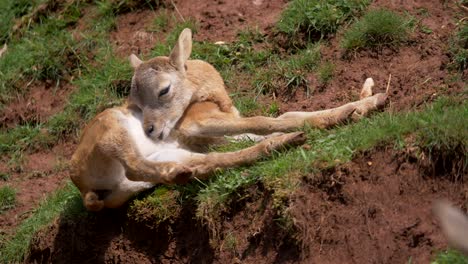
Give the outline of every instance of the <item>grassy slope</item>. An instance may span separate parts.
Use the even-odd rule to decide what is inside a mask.
[[[0,88],[2,92],[0,110],[24,83],[49,79],[59,82],[71,82],[76,88],[64,111],[54,116],[44,123],[22,124],[12,129],[0,129],[0,154],[14,157],[35,149],[50,147],[59,139],[76,137],[82,124],[107,107],[121,103],[128,90],[131,71],[126,61],[113,55],[112,48],[108,40],[108,33],[115,25],[115,17],[118,12],[131,8],[132,1],[120,1],[120,5],[111,5],[109,1],[102,1],[94,6],[77,2],[63,9],[62,16],[52,13],[27,28],[22,38],[9,35],[8,29],[0,28],[3,40],[9,40],[10,50],[1,60]],[[260,181],[274,192],[275,205],[280,213],[284,213],[288,197],[300,183],[300,176],[316,169],[334,165],[350,160],[355,153],[385,142],[401,148],[411,143],[427,153],[441,153],[461,150],[466,154],[468,107],[466,103],[448,99],[441,99],[419,112],[407,113],[381,113],[353,124],[326,131],[306,128],[311,149],[294,149],[258,163],[254,166],[229,170],[219,173],[209,181],[192,183],[185,186],[159,187],[149,196],[132,201],[129,213],[137,218],[140,212],[153,212],[156,218],[162,220],[171,217],[171,207],[166,208],[167,201],[176,200],[179,205],[187,201],[196,203],[198,218],[214,228],[220,214],[243,188]],[[311,71],[317,71],[324,81],[332,77],[333,65],[320,60],[320,43],[315,42],[317,34],[323,39],[365,9],[369,1],[306,1],[296,0],[287,8],[276,29],[299,45],[303,36],[308,36],[308,42],[284,53],[279,53],[273,49],[254,50],[253,45],[262,41],[263,36],[254,31],[241,32],[238,42],[221,46],[208,43],[194,43],[192,57],[207,60],[216,67],[231,86],[237,81],[234,75],[243,74],[257,90],[253,93],[235,95],[236,104],[244,114],[259,111],[264,114],[272,114],[276,112],[274,105],[260,109],[252,99],[259,94],[273,92],[275,87],[286,86],[292,89],[307,86],[305,75]],[[33,216],[20,225],[15,236],[0,249],[0,259],[4,261],[20,260],[33,234],[60,214],[74,216],[83,211],[76,189],[68,185],[50,197],[38,208]],[[196,23],[190,21],[177,25],[167,37],[166,43],[157,45],[149,56],[167,54],[181,29],[188,26],[196,31]],[[85,6],[93,14],[86,14],[88,23],[77,40],[65,28],[73,27],[80,17]],[[32,10],[40,3],[20,2],[15,7],[15,16],[20,16]],[[171,16],[156,19],[152,29],[157,31],[166,26]],[[251,143],[243,142],[220,150],[236,149]],[[411,135],[417,139],[413,142],[406,142],[405,138]],[[310,15],[325,18],[319,21],[311,20]],[[453,49],[458,57],[460,50],[455,42]],[[12,8],[12,1],[2,0]],[[463,165],[468,164],[465,155]],[[14,59],[21,55],[22,60]],[[68,63],[72,67],[63,67]]]

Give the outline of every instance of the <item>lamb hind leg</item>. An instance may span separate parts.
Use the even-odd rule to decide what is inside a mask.
[[[324,128],[336,125],[351,119],[355,120],[367,115],[371,112],[383,108],[387,100],[387,94],[380,93],[375,95],[364,98],[358,101],[349,103],[339,107],[315,112],[288,112],[277,118],[273,118],[260,116],[244,118],[233,118],[221,112],[215,113],[210,113],[205,116],[199,116],[198,120],[191,120],[181,125],[181,130],[188,136],[194,136],[217,137],[228,135],[237,135],[247,133],[252,133],[260,135],[265,135],[277,132],[290,132],[299,129],[305,125],[308,125],[313,127]]]

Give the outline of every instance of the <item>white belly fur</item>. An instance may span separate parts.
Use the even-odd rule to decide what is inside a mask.
[[[165,162],[169,161],[182,163],[192,155],[196,154],[181,148],[179,144],[175,139],[167,138],[163,141],[156,142],[147,137],[142,128],[142,114],[137,112],[132,112],[132,114],[126,115],[118,111],[119,116],[119,120],[122,126],[125,127],[140,153],[146,158],[154,161]]]

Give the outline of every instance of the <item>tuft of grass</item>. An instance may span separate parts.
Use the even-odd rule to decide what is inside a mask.
[[[0,6],[2,7],[0,10],[0,16],[2,19],[2,23],[0,23],[0,43],[6,42],[10,37],[12,28],[16,19],[28,13],[33,7],[34,1],[24,0],[17,0],[19,1],[11,0],[0,0]]]
[[[279,21],[276,25],[277,30],[285,34],[295,42],[300,38],[301,34],[305,34],[307,39],[311,39],[319,37],[321,38],[336,32],[339,26],[344,23],[357,16],[370,4],[371,0],[292,0],[283,12]]]
[[[3,247],[0,248],[0,262],[5,263],[18,263],[22,261],[29,247],[32,238],[34,234],[46,225],[51,223],[53,219],[57,218],[60,214],[61,217],[76,217],[80,215],[87,214],[82,204],[81,198],[78,191],[70,181],[65,187],[58,190],[44,200],[34,212],[33,215],[20,224],[16,232],[12,238],[4,243]]]
[[[328,83],[333,77],[335,69],[335,65],[332,63],[327,61],[327,62],[322,63],[317,70],[317,74],[319,83],[323,85]]]
[[[9,186],[2,186],[4,187],[0,187],[0,214],[4,211],[14,207],[14,206],[16,202],[16,190],[13,188]]]
[[[432,264],[461,264],[468,263],[468,258],[457,251],[453,250],[449,250],[442,252],[438,253],[436,257],[431,263]]]
[[[177,190],[169,189],[171,187],[163,186],[159,186],[147,197],[143,199],[134,199],[131,203],[128,215],[137,221],[141,221],[145,219],[151,219],[151,222],[157,225],[176,218],[180,211],[181,207],[177,200],[180,194]]]
[[[468,69],[468,22],[462,21],[458,28],[459,28],[452,40],[450,46],[449,50],[452,58],[452,62],[451,67],[459,71],[464,71],[462,70]]]
[[[94,69],[83,74],[80,78],[73,82],[79,89],[72,94],[66,108],[60,113],[52,117],[45,126],[50,134],[58,138],[62,138],[74,133],[77,133],[80,127],[100,112],[107,108],[122,104],[126,95],[128,95],[130,87],[130,81],[132,73],[131,67],[127,61],[106,53],[101,64],[97,67],[101,69],[98,71]]]
[[[391,11],[384,9],[375,9],[377,10],[372,10],[367,13],[358,21],[349,28],[345,33],[341,42],[341,45],[345,50],[350,51],[366,48],[372,48],[390,45],[397,45],[408,39],[410,25],[408,20],[401,16]]]
[[[257,71],[253,79],[252,84],[255,88],[257,94],[264,94],[273,92],[280,88],[285,88],[291,92],[300,87],[308,88],[307,74],[319,65],[321,56],[320,51],[320,43],[312,45],[308,45],[307,48],[300,50],[295,54],[285,58],[281,58],[277,56],[273,56],[269,58],[268,68],[263,68]]]

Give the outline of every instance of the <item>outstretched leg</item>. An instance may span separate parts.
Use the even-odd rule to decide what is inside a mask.
[[[288,112],[276,118],[265,117],[261,116],[242,118],[237,118],[227,113],[221,112],[214,103],[206,102],[198,103],[194,104],[188,108],[185,115],[182,119],[178,128],[183,135],[190,136],[218,137],[228,135],[237,135],[247,133],[252,133],[260,135],[270,134],[276,132],[290,132],[307,125],[314,127],[324,128],[336,125],[350,119],[358,119],[375,110],[382,109],[387,101],[387,94],[383,93],[372,95],[372,89],[373,83],[372,79],[368,79],[364,85],[361,99],[335,108],[320,111],[310,112]]]

